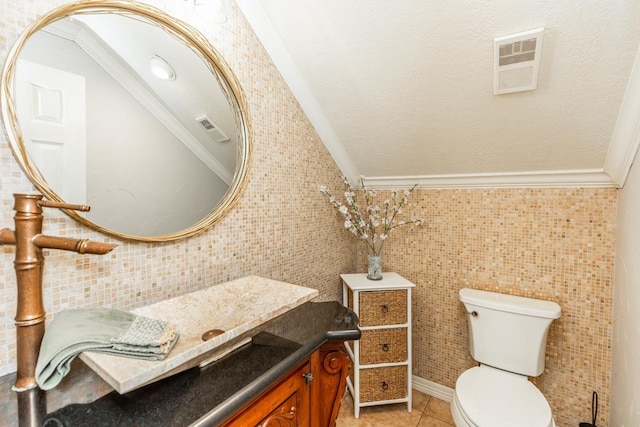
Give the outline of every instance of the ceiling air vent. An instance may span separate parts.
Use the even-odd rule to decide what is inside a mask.
[[[209,116],[206,115],[196,119],[199,124],[218,142],[224,142],[229,141],[230,138],[217,126]]]
[[[533,30],[494,39],[494,94],[502,94],[536,89],[544,27]]]

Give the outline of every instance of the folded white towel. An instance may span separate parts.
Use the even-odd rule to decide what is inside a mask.
[[[57,315],[46,330],[41,346],[36,369],[36,380],[41,389],[48,390],[56,386],[69,371],[72,360],[82,351],[92,351],[149,360],[161,360],[165,358],[179,337],[175,325],[161,320],[152,319],[129,312],[106,308],[66,310]]]

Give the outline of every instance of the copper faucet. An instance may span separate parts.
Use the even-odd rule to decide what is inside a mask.
[[[35,369],[45,328],[46,313],[43,306],[42,283],[42,274],[44,263],[43,249],[59,249],[73,251],[83,254],[105,254],[116,248],[116,244],[93,242],[88,240],[49,236],[41,234],[43,219],[42,207],[49,207],[85,211],[90,210],[87,206],[42,200],[42,194],[14,194],[15,231],[7,228],[0,230],[0,245],[12,244],[16,246],[14,266],[16,271],[17,285],[17,307],[15,320],[17,343],[17,376],[13,389],[18,395],[19,426],[39,426],[46,410],[44,395],[37,386],[35,375]]]

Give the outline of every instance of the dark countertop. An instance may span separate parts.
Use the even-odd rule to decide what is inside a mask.
[[[269,322],[263,331],[254,336],[252,342],[238,349],[221,359],[203,368],[193,368],[160,381],[123,395],[113,392],[89,404],[71,404],[46,416],[43,427],[80,426],[104,427],[109,426],[165,426],[169,427],[198,426],[214,426],[218,425],[282,377],[324,343],[331,340],[340,341],[359,339],[361,333],[357,326],[358,320],[354,313],[336,302],[308,302]]]

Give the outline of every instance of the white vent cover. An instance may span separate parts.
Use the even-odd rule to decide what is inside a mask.
[[[544,27],[532,30],[494,39],[494,94],[502,94],[536,89]]]
[[[224,142],[229,141],[230,138],[217,126],[209,116],[205,115],[196,119],[196,121],[218,142]]]

